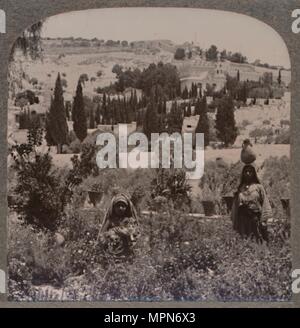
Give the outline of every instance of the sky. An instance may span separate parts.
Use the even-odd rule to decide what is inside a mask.
[[[45,22],[42,34],[43,37],[76,37],[91,38],[134,41],[141,40],[168,39],[177,44],[194,41],[203,48],[207,48],[214,43],[220,51],[224,49],[235,52],[240,52],[247,57],[250,62],[260,58],[262,64],[266,62],[272,65],[280,65],[290,69],[290,61],[286,45],[278,33],[266,24],[249,16],[223,11],[201,9],[179,8],[115,8],[111,9],[96,9],[70,12],[50,17]]]

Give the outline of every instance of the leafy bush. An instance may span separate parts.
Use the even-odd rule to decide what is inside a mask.
[[[276,136],[275,140],[275,144],[290,144],[290,131],[285,131],[283,132],[277,136]]]
[[[270,199],[274,214],[275,218],[280,219],[284,219],[285,215],[284,215],[281,203],[281,198],[290,198],[290,181],[289,183],[290,175],[290,160],[285,156],[279,158],[275,157],[271,157],[263,162],[263,172],[262,181],[265,186]]]
[[[36,78],[31,78],[29,82],[29,83],[33,85],[33,86],[38,84],[38,79]]]
[[[289,190],[289,159],[285,157],[267,159],[260,168],[261,179],[271,200],[276,221],[269,226],[270,242],[266,245],[243,239],[233,231],[231,221],[227,215],[217,219],[200,219],[186,215],[187,210],[197,205],[189,200],[189,190],[184,172],[180,170],[168,171],[158,170],[93,170],[93,150],[88,147],[81,157],[73,157],[74,167],[70,172],[61,170],[59,174],[40,167],[36,169],[46,171],[46,183],[53,175],[56,194],[47,195],[53,199],[65,193],[65,188],[56,189],[56,180],[72,184],[72,196],[63,212],[58,205],[60,219],[55,231],[38,230],[27,224],[23,217],[19,220],[10,213],[9,222],[9,251],[8,258],[10,299],[15,301],[26,300],[53,300],[57,297],[50,292],[45,294],[40,285],[47,284],[50,289],[54,286],[62,293],[61,299],[79,301],[109,301],[113,300],[154,301],[289,301],[291,297],[291,248],[289,242],[290,224],[284,218],[280,200]],[[122,262],[118,262],[109,257],[97,242],[97,236],[112,197],[115,193],[124,191],[129,194],[137,207],[145,208],[147,204],[153,205],[154,200],[153,195],[165,198],[167,206],[157,214],[146,214],[140,211],[139,220],[141,235],[135,248],[133,257]],[[242,162],[229,165],[220,159],[214,162],[207,162],[204,176],[200,183],[201,188],[208,188],[215,196],[221,207],[221,196],[236,191],[242,169]],[[104,190],[105,194],[100,207],[83,207],[87,195],[87,191],[94,188]],[[28,145],[22,147],[22,154],[29,155],[33,149]],[[55,233],[59,233],[64,239],[63,245],[58,242]],[[29,138],[32,144],[36,143],[34,135]]]
[[[242,124],[241,124],[243,128],[244,128],[251,124],[249,120],[245,120],[245,118],[242,122]]]
[[[79,139],[76,139],[70,143],[68,147],[67,145],[67,149],[66,153],[73,154],[79,154],[81,152],[82,146],[82,145]]]
[[[270,120],[263,120],[263,125],[270,125],[271,124]]]
[[[240,176],[242,171],[243,163],[239,162],[230,165],[226,163],[221,159],[215,161],[210,161],[206,163],[205,167],[205,171],[199,185],[202,190],[206,190],[202,193],[209,193],[214,195],[214,200],[217,206],[219,213],[223,212],[222,196],[228,195],[232,195],[236,191],[240,181]]]
[[[175,53],[174,55],[174,59],[179,60],[183,60],[185,57],[185,50],[182,48],[177,48]]]
[[[152,190],[151,194],[153,199],[158,196],[162,196],[166,198],[171,206],[173,205],[176,208],[182,208],[186,206],[189,206],[191,202],[189,194],[191,187],[187,182],[186,173],[184,170],[180,169],[166,170],[168,169],[158,169],[156,177],[152,180]]]
[[[84,73],[80,75],[79,80],[82,82],[80,83],[86,84],[84,83],[89,81],[89,77],[88,74]]]
[[[286,126],[290,126],[290,120],[281,120],[280,123],[281,127]]]
[[[273,136],[273,132],[272,128],[256,128],[250,132],[249,136],[252,138],[259,137],[257,138],[264,137]]]
[[[33,291],[33,285],[50,284],[54,286],[62,286],[63,281],[70,271],[70,266],[68,258],[68,250],[55,246],[55,234],[43,231],[36,232],[32,227],[23,223],[10,220],[9,227],[9,248],[8,256],[9,288],[10,298],[21,300],[31,300],[31,294]]]
[[[21,214],[25,221],[38,228],[43,228],[55,230],[58,224],[61,215],[62,207],[60,183],[57,173],[53,170],[52,163],[52,159],[49,153],[38,153],[35,148],[41,144],[43,133],[41,129],[30,129],[27,138],[27,143],[13,146],[11,155],[14,160],[13,167],[16,173],[17,182],[14,192],[18,197],[16,209],[17,213]]]

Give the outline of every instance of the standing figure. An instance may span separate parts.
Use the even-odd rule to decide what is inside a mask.
[[[267,196],[264,188],[258,179],[256,171],[253,165],[245,165],[242,172],[240,184],[234,198],[232,210],[232,215],[233,227],[241,236],[255,238],[257,242],[268,241],[267,220],[272,218],[272,212],[269,200]]]
[[[111,204],[106,214],[98,236],[98,241],[109,255],[116,257],[125,259],[129,257],[133,254],[133,247],[137,240],[139,233],[139,228],[137,215],[133,204],[128,196],[124,194],[119,194],[112,198]]]

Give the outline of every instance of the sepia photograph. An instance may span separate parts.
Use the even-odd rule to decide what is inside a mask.
[[[291,65],[288,50],[281,36],[268,25],[252,17],[227,11],[184,8],[112,8],[68,12],[49,17],[30,26],[17,38],[11,50],[8,78],[9,93],[7,138],[8,242],[8,297],[10,301],[27,302],[56,301],[133,301],[160,302],[175,301],[214,302],[282,302],[291,300],[292,271],[290,193],[290,147]]]

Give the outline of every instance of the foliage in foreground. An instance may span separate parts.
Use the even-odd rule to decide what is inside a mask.
[[[169,175],[163,177],[151,171],[139,170],[130,172],[126,170],[103,171],[99,174],[91,174],[91,167],[84,165],[85,161],[74,162],[74,169],[81,181],[71,181],[75,185],[70,203],[64,204],[64,211],[61,213],[58,206],[49,206],[50,213],[56,209],[59,213],[53,217],[59,217],[53,229],[40,229],[29,220],[31,214],[14,217],[13,211],[9,220],[9,298],[16,301],[27,300],[131,300],[164,301],[168,300],[215,301],[288,301],[291,296],[291,251],[288,238],[282,231],[289,231],[290,227],[283,215],[279,198],[285,194],[289,177],[288,158],[269,158],[260,169],[263,182],[274,205],[275,215],[278,220],[270,228],[271,236],[269,245],[259,245],[249,240],[243,240],[233,232],[229,218],[201,220],[189,217],[183,211],[183,206],[167,206],[159,214],[140,217],[142,236],[136,246],[135,257],[125,263],[115,263],[96,244],[97,235],[107,207],[114,192],[126,191],[131,194],[137,207],[144,208],[146,204],[156,201],[150,196],[153,190],[168,200],[168,205],[172,202],[177,203],[177,197],[184,195],[188,197],[189,193],[183,176],[175,174],[173,181]],[[223,161],[206,165],[206,174],[200,184],[215,193],[216,200],[220,200],[221,195],[230,192],[238,181],[241,170],[240,163],[228,167]],[[33,164],[39,163],[36,158],[32,163],[29,157],[33,149],[15,149],[26,155],[20,171],[26,173],[26,179],[19,179],[20,185],[26,184],[29,192],[25,205],[36,193],[30,189],[36,186],[41,187],[39,182],[31,179],[40,176],[26,171],[33,165],[27,165],[28,161]],[[88,190],[104,190],[103,200],[100,207],[82,208]],[[47,170],[46,178],[65,181],[68,176],[68,172],[58,174],[50,170],[51,164],[47,158],[48,166],[43,164],[43,169]],[[43,209],[47,204],[46,200],[53,201],[52,196],[58,197],[63,189],[55,181],[55,186],[41,204]],[[39,189],[37,194],[42,196],[46,193]],[[60,236],[63,236],[63,242],[58,242]],[[47,214],[38,216],[47,218]],[[165,194],[166,187],[170,192]]]
[[[135,257],[126,263],[116,263],[99,250],[95,243],[98,230],[104,214],[93,209],[88,212],[78,210],[70,212],[59,230],[65,237],[64,246],[58,246],[55,241],[55,234],[37,233],[28,226],[14,221],[10,222],[9,255],[9,292],[11,300],[52,300],[58,298],[64,300],[139,300],[156,301],[160,300],[221,301],[288,301],[291,296],[291,254],[288,240],[284,240],[273,230],[270,245],[259,245],[249,240],[243,240],[231,230],[231,222],[227,219],[203,221],[190,218],[179,212],[172,212],[156,216],[141,217],[142,236],[136,247]],[[60,296],[43,291],[39,285],[53,285],[49,289],[59,288]]]

